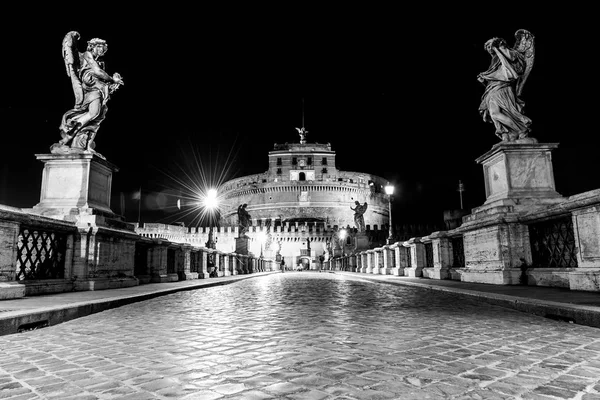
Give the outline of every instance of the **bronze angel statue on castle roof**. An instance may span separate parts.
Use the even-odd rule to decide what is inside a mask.
[[[98,38],[94,38],[88,41],[86,51],[81,54],[76,47],[81,34],[73,30],[65,35],[62,44],[62,52],[67,74],[70,78],[74,93],[75,101],[74,107],[63,115],[60,127],[61,140],[50,147],[51,152],[61,154],[89,152],[94,152],[94,139],[101,123],[104,119],[107,111],[107,101],[112,93],[125,83],[117,72],[111,76],[105,72],[102,59],[108,48],[106,41]]]
[[[495,134],[504,142],[537,143],[536,139],[529,137],[532,120],[523,114],[524,103],[520,96],[533,65],[535,56],[534,35],[523,29],[519,29],[515,34],[515,45],[510,49],[504,39],[496,37],[488,40],[484,45],[485,49],[492,57],[491,64],[487,71],[480,73],[476,79],[486,86],[479,109],[484,121],[493,123],[495,127]]]

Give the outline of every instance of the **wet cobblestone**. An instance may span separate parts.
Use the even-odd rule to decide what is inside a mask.
[[[505,399],[600,399],[600,329],[546,319],[443,293],[411,287],[387,285],[336,274],[300,272],[263,276],[226,285],[181,292],[114,309],[43,329],[0,337],[0,399],[114,399],[135,400],[158,399]]]

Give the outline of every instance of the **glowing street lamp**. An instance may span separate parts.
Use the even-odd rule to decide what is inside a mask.
[[[218,207],[218,193],[216,189],[210,188],[206,193],[202,200],[203,205],[209,214],[209,236],[207,244],[207,247],[215,249],[216,245],[213,235],[213,226],[212,221],[214,217],[214,213]]]
[[[207,209],[212,210],[216,209],[218,205],[217,194],[218,193],[216,189],[212,188],[207,191],[207,193],[205,197],[204,196],[203,203],[204,205]]]
[[[394,186],[389,183],[385,186],[385,192],[388,196],[389,214],[389,236],[387,240],[387,244],[392,244],[393,242],[393,234],[392,217],[391,204],[392,196],[394,192]]]
[[[344,271],[344,266],[345,258],[344,260],[345,254],[345,247],[347,234],[347,230],[345,229],[341,229],[338,234],[340,246],[341,246],[341,262],[340,269]]]
[[[347,232],[346,229],[341,229],[339,232],[339,238],[342,251],[342,256],[346,255],[345,254],[344,250],[345,248],[345,241],[347,236]]]

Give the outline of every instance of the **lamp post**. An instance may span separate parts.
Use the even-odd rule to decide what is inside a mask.
[[[208,241],[206,245],[209,248],[216,249],[216,243],[213,236],[213,223],[214,213],[218,206],[217,190],[211,187],[207,192],[203,199],[203,204],[205,208],[208,212],[209,224],[209,232]]]
[[[258,235],[258,237],[260,244],[260,257],[262,260],[263,256],[263,246],[266,241],[266,233],[265,235],[264,231],[260,231]]]
[[[346,229],[341,229],[339,232],[338,237],[339,235],[339,241],[342,252],[342,256],[344,256],[345,252],[345,241],[347,236],[347,232]]]
[[[385,192],[388,196],[388,201],[389,211],[388,209],[389,217],[389,236],[386,241],[388,245],[392,244],[393,242],[393,232],[392,217],[391,204],[392,196],[394,192],[394,186],[389,183],[385,186]]]
[[[345,248],[347,234],[347,230],[342,228],[339,232],[339,241],[341,248],[341,261],[340,270],[344,270],[344,266]]]

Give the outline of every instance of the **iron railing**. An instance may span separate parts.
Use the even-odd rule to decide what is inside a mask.
[[[148,274],[148,254],[149,246],[146,244],[140,242],[136,242],[135,246],[134,265],[134,275],[137,276],[144,275]]]
[[[17,240],[16,280],[63,279],[65,275],[65,258],[67,238],[68,234],[21,226]]]
[[[201,257],[201,253],[198,251],[194,251],[190,253],[190,272],[195,273],[199,273],[200,271]]]
[[[169,249],[171,248],[167,249],[167,274],[172,274],[176,273],[176,253],[175,249]]]
[[[430,268],[435,266],[434,265],[433,248],[433,244],[434,243],[430,242],[424,244],[425,249],[426,267]]]
[[[577,267],[576,247],[573,228],[573,224],[571,216],[567,216],[529,224],[529,235],[532,254],[533,268],[560,268]]]
[[[462,236],[451,237],[451,241],[453,253],[453,268],[464,268],[465,266],[464,245]]]

